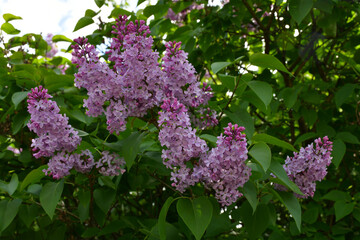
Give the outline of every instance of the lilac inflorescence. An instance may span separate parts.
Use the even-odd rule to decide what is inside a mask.
[[[224,136],[222,133],[218,138],[217,143],[217,147],[212,149],[208,154],[200,159],[200,164],[194,171],[197,176],[203,181],[206,187],[214,189],[216,198],[223,206],[232,204],[234,202],[243,195],[237,189],[242,186],[248,181],[251,174],[251,169],[247,166],[245,162],[248,158],[247,153],[248,153],[247,146],[246,135],[241,133],[246,129],[243,127],[239,127],[237,124],[233,125],[229,122],[228,127],[224,128]]]
[[[74,40],[77,44],[73,46],[73,57],[72,62],[78,65],[79,70],[75,77],[76,86],[85,88],[88,92],[88,99],[84,101],[84,106],[88,108],[87,114],[91,116],[98,116],[105,112],[109,131],[118,133],[125,130],[126,126],[126,118],[130,116],[140,117],[146,114],[147,110],[160,104],[163,98],[164,73],[161,70],[158,63],[159,54],[152,50],[153,38],[149,36],[150,32],[149,27],[145,25],[145,21],[138,21],[127,23],[127,16],[121,16],[116,20],[116,24],[112,33],[117,36],[112,41],[110,49],[107,53],[109,56],[109,60],[115,62],[112,70],[106,62],[101,62],[98,57],[98,53],[93,46],[87,43],[87,39],[80,38]],[[111,104],[104,104],[109,101]],[[104,105],[108,105],[105,110]]]
[[[294,152],[294,156],[290,157],[288,156],[283,166],[290,180],[294,182],[299,188],[304,195],[295,194],[297,197],[302,198],[313,197],[314,193],[316,189],[316,181],[320,181],[326,176],[327,172],[327,166],[329,166],[331,162],[332,143],[326,135],[323,139],[319,138],[305,148],[301,148],[299,153]],[[274,186],[280,190],[285,190],[279,184]],[[315,148],[313,147],[315,142]]]
[[[98,162],[96,162],[96,168],[98,168],[100,173],[105,176],[118,176],[119,174],[123,174],[125,171],[124,167],[125,163],[125,161],[116,154],[114,153],[110,153],[107,151],[102,151],[102,156]]]
[[[196,136],[196,130],[192,129],[187,111],[184,105],[178,102],[176,98],[165,100],[161,107],[163,111],[159,113],[159,118],[158,122],[161,129],[159,133],[159,140],[162,146],[166,147],[162,152],[162,156],[165,166],[173,170],[171,180],[173,181],[173,185],[179,192],[184,192],[186,188],[194,184],[199,181],[192,173],[192,169],[187,166],[187,163],[191,163],[191,159],[198,158],[208,150],[208,148],[205,141]]]
[[[58,151],[65,151],[70,152],[76,149],[76,148],[80,143],[82,139],[78,136],[78,132],[73,129],[68,123],[68,118],[60,114],[60,110],[55,101],[49,100],[52,96],[47,93],[47,89],[45,89],[41,86],[31,89],[31,91],[28,95],[28,111],[31,116],[31,118],[28,124],[29,129],[37,134],[38,138],[32,140],[32,146],[35,153],[33,154],[36,158],[53,156]]]
[[[170,41],[165,44],[166,48],[165,55],[162,59],[163,61],[163,70],[166,74],[166,95],[169,96],[170,95],[176,98],[186,106],[197,107],[201,105],[206,105],[208,101],[212,96],[212,90],[210,86],[205,83],[202,88],[196,78],[196,73],[194,67],[188,62],[187,57],[188,54],[184,51],[180,49],[181,45],[181,42],[175,42]]]
[[[75,153],[70,156],[73,160],[71,161],[74,162],[74,167],[77,171],[82,173],[86,173],[90,172],[95,164],[93,155],[92,154],[90,151],[91,150],[85,149],[87,150],[82,150],[81,154],[79,154]]]
[[[70,170],[73,168],[74,164],[74,159],[70,157],[71,156],[63,151],[59,152],[50,159],[48,163],[48,169],[44,169],[43,171],[46,175],[51,176],[55,179],[59,179],[69,175],[70,174]]]
[[[201,108],[197,110],[195,115],[191,115],[192,122],[193,122],[195,126],[202,130],[211,127],[216,126],[218,123],[217,115],[216,111],[209,108]]]

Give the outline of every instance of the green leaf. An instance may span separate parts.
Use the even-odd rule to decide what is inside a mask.
[[[179,231],[175,226],[171,224],[166,222],[165,228],[166,234],[166,239],[169,240],[181,240],[185,238],[182,238],[180,233],[179,232]],[[150,232],[148,232],[148,238],[146,238],[144,239],[151,240],[157,240],[161,239],[159,232],[159,226],[157,222],[152,228]]]
[[[30,226],[33,222],[36,217],[39,216],[39,210],[38,206],[34,205],[24,205],[24,204],[20,206],[19,212],[19,216],[20,218],[29,229]]]
[[[89,17],[92,18],[96,16],[100,11],[96,13],[96,12],[90,9],[87,9],[85,12],[85,17]]]
[[[93,228],[88,228],[82,233],[81,237],[84,238],[91,238],[97,235],[97,234],[100,230],[99,228],[91,227]]]
[[[15,217],[16,216],[22,201],[21,199],[15,199],[13,200],[2,200],[0,203],[0,233],[8,227]]]
[[[297,150],[290,144],[284,141],[270,135],[264,134],[256,134],[256,135],[252,137],[252,141],[256,141],[258,142],[262,141],[267,143],[270,144],[278,146],[283,148],[286,149],[290,150],[294,152],[297,152]]]
[[[28,174],[27,175],[23,181],[20,186],[20,191],[23,191],[28,185],[36,183],[40,181],[45,175],[43,171],[42,170],[47,168],[46,164],[38,168],[33,170]]]
[[[271,162],[271,151],[267,144],[263,142],[258,142],[260,143],[256,143],[250,150],[249,153],[261,166],[264,169],[265,173],[270,166]]]
[[[235,87],[236,83],[236,77],[234,76],[222,74],[220,74],[218,75],[220,80],[224,86],[228,88],[229,90],[233,91]]]
[[[64,184],[64,180],[62,180],[58,182],[49,182],[45,184],[41,191],[40,196],[40,203],[43,208],[50,218],[51,219],[52,219],[55,212],[56,207],[60,199],[63,190]]]
[[[160,212],[158,222],[158,229],[160,237],[161,240],[166,240],[166,216],[169,208],[173,201],[173,197],[169,197],[164,204]]]
[[[70,110],[69,115],[72,117],[76,119],[81,122],[86,123],[84,124],[89,125],[93,122],[94,118],[88,116],[83,112],[78,109],[76,109],[71,111]]]
[[[353,144],[360,144],[360,143],[357,137],[351,133],[349,132],[339,132],[336,137],[339,139],[343,140],[345,142]]]
[[[182,219],[186,225],[195,236],[196,240],[200,240],[211,221],[213,209],[211,202],[205,197],[200,197],[194,200],[186,199],[180,199],[177,203],[177,210],[179,215]]]
[[[12,96],[12,102],[14,103],[15,107],[16,110],[17,108],[17,107],[19,104],[20,103],[27,97],[28,93],[30,93],[30,91],[25,91],[27,92],[15,92]]]
[[[71,39],[66,37],[67,36],[61,35],[55,35],[54,37],[53,35],[52,41],[54,42],[58,42],[62,41],[69,42],[71,43],[72,41]]]
[[[86,132],[75,128],[73,129],[78,132],[78,136],[82,137],[87,136],[90,134]]]
[[[93,23],[94,23],[94,20],[90,17],[87,16],[80,18],[77,23],[73,31],[74,32],[80,29]]]
[[[15,28],[13,25],[7,22],[5,23],[3,23],[1,27],[1,31],[2,30],[6,33],[11,35],[15,35],[20,33],[20,30],[16,29]]]
[[[250,62],[252,65],[259,66],[259,67],[279,70],[287,73],[291,75],[291,74],[281,62],[275,57],[270,55],[260,53],[256,53],[251,56],[250,57]]]
[[[105,1],[106,0],[95,0],[96,5],[100,8],[104,5]]]
[[[115,191],[112,189],[95,189],[94,192],[94,196],[95,202],[100,209],[106,214],[109,210],[115,198]]]
[[[251,90],[259,97],[266,107],[270,104],[272,97],[272,88],[268,83],[260,81],[251,81],[247,83]]]
[[[310,132],[303,134],[297,138],[294,144],[295,145],[299,144],[299,145],[303,142],[307,140],[315,138],[316,134],[313,132]]]
[[[203,134],[199,136],[200,138],[208,141],[211,143],[215,144],[216,146],[217,138],[218,137],[208,134]]]
[[[334,3],[333,2],[335,1],[329,0],[318,0],[314,3],[314,7],[317,8],[322,11],[329,13],[331,13],[333,8]]]
[[[301,90],[301,87],[295,86],[297,87],[289,88],[285,88],[285,89],[281,91],[281,96],[284,100],[285,106],[290,109],[291,108],[294,106],[298,98],[298,95]]]
[[[248,181],[244,184],[243,188],[243,192],[246,199],[247,199],[253,210],[253,214],[255,213],[258,203],[259,202],[257,196],[257,190],[255,185],[252,181]]]
[[[157,18],[159,18],[167,14],[168,9],[167,5],[162,4],[158,4],[156,5],[150,5],[145,8],[143,12],[143,14],[147,17],[151,17],[149,16],[153,15]]]
[[[337,108],[340,108],[343,103],[351,96],[354,91],[355,87],[354,84],[346,84],[340,88],[335,94],[335,101]]]
[[[292,18],[299,24],[301,23],[303,19],[307,16],[313,6],[313,0],[289,0],[289,11]]]
[[[146,1],[147,0],[138,0],[137,5],[138,6],[142,3]]]
[[[234,113],[227,111],[225,111],[226,114],[232,121],[240,126],[244,126],[245,128],[245,132],[248,138],[251,138],[253,135],[255,131],[254,121],[250,114],[245,110],[239,110],[239,111]]]
[[[337,139],[333,141],[333,146],[332,157],[333,155],[332,163],[338,168],[346,152],[346,145],[342,140],[338,139]]]
[[[131,12],[127,11],[127,10],[120,8],[114,8],[111,13],[109,17],[109,18],[112,17],[117,19],[119,16],[120,15],[124,15],[128,16],[131,15]]]
[[[271,163],[269,169],[281,182],[283,185],[287,187],[294,192],[299,194],[302,195],[304,194],[300,191],[300,190],[296,184],[291,181],[290,180],[283,167],[279,162],[275,161],[271,161]]]
[[[344,217],[348,215],[353,211],[355,204],[356,203],[347,203],[344,201],[336,201],[334,205],[336,220],[337,221],[338,221]]]
[[[322,197],[322,199],[325,199],[333,201],[351,201],[351,195],[350,197],[349,193],[338,190],[333,190],[331,191]]]
[[[9,183],[8,184],[1,182],[0,183],[0,189],[6,192],[11,196],[16,190],[19,184],[18,177],[16,173],[13,173],[12,177]]]
[[[311,207],[306,210],[302,216],[303,221],[307,223],[312,224],[316,222],[318,218],[319,214],[319,208],[315,207]]]
[[[110,176],[100,176],[98,179],[100,185],[103,186],[104,186],[104,185],[113,189],[116,190],[116,186],[117,187]],[[121,178],[121,175],[120,176]]]
[[[260,204],[256,210],[255,213],[253,213],[250,206],[248,202],[244,202],[241,207],[240,210],[241,217],[243,221],[244,225],[245,228],[249,235],[250,240],[251,239],[258,239],[266,229],[271,222],[270,217],[270,212],[268,206],[264,204]]]
[[[15,136],[25,125],[26,127],[27,122],[30,120],[30,116],[27,111],[23,110],[19,112],[13,117],[12,128],[12,132]]]
[[[74,86],[74,76],[66,75],[62,75],[50,74],[52,75],[47,75],[44,77],[44,81],[45,87],[50,92],[57,91],[55,90],[61,89],[66,87],[70,87]]]
[[[293,193],[280,191],[279,193],[278,191],[279,196],[281,197],[280,200],[286,207],[287,208],[294,219],[297,227],[300,232],[301,232],[301,207],[298,200],[294,195]]]
[[[125,140],[124,140],[122,148],[124,159],[125,160],[128,171],[129,171],[134,162],[137,155],[140,151],[140,145],[142,140],[144,136],[144,133],[134,132]]]
[[[16,16],[12,14],[8,13],[4,13],[6,14],[3,14],[3,17],[6,22],[13,21],[11,20],[23,19],[19,16]]]
[[[226,67],[232,64],[231,62],[216,62],[211,64],[211,69],[215,75],[217,73]]]
[[[86,190],[82,189],[81,188],[78,194],[79,203],[78,208],[80,221],[83,222],[87,219],[88,219],[89,215],[90,199],[90,192]]]
[[[112,221],[107,225],[98,233],[97,232],[97,236],[101,236],[109,234],[120,231],[120,229],[124,228],[121,220],[114,220],[116,221]]]

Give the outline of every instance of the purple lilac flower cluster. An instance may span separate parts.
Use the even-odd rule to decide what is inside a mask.
[[[103,151],[102,153],[102,157],[96,164],[96,168],[98,168],[100,173],[105,176],[116,176],[125,172],[124,165],[125,165],[125,161],[116,154],[112,153],[111,154],[107,151]]]
[[[187,57],[188,54],[184,51],[180,49],[181,45],[181,42],[171,42],[171,41],[165,44],[166,48],[165,55],[162,59],[164,64],[162,64],[163,70],[166,74],[166,93],[167,97],[169,94],[177,99],[186,106],[197,107],[201,105],[206,105],[208,101],[212,96],[212,90],[210,86],[204,83],[202,88],[200,88],[200,84],[196,78],[196,73],[194,67],[188,62]],[[186,89],[185,91],[182,89]]]
[[[76,87],[88,89],[88,99],[84,100],[84,106],[88,109],[87,114],[95,117],[105,113],[109,131],[118,133],[125,130],[126,120],[129,116],[141,117],[146,114],[147,110],[160,105],[165,98],[174,97],[178,99],[187,106],[196,107],[207,104],[208,100],[212,97],[211,87],[205,83],[201,87],[195,76],[195,68],[187,61],[187,53],[180,49],[181,43],[171,42],[166,43],[166,50],[161,69],[158,63],[159,53],[152,50],[153,41],[148,27],[143,20],[128,23],[127,16],[119,16],[112,32],[116,37],[112,39],[111,47],[107,53],[113,64],[112,70],[106,62],[101,62],[95,47],[87,43],[87,39],[80,38],[73,40],[77,43],[73,47],[73,63],[78,65],[79,70],[75,77]]]
[[[294,156],[290,157],[288,156],[283,166],[290,180],[294,182],[299,188],[304,195],[295,194],[297,197],[302,198],[313,197],[316,187],[316,181],[320,181],[326,176],[327,172],[327,166],[329,166],[331,162],[332,143],[326,135],[323,139],[319,138],[305,148],[301,148],[299,153],[294,152]],[[280,190],[287,190],[281,185],[276,184],[275,187]],[[315,142],[315,148],[313,147]]]
[[[184,192],[186,188],[198,182],[192,173],[192,169],[187,166],[192,160],[199,157],[208,150],[208,148],[205,141],[196,136],[196,129],[192,129],[189,116],[187,115],[187,110],[184,105],[178,102],[176,98],[174,98],[165,100],[161,107],[163,111],[159,113],[159,117],[158,124],[162,127],[159,133],[159,140],[162,146],[167,147],[162,152],[162,156],[165,166],[173,170],[171,179],[174,183],[172,184],[179,192]]]
[[[173,171],[171,179],[175,188],[180,192],[184,192],[186,188],[198,182],[203,182],[207,188],[211,188],[215,190],[215,196],[222,205],[230,205],[243,195],[236,189],[243,186],[249,178],[251,174],[251,169],[244,164],[247,159],[247,144],[245,134],[240,133],[246,129],[230,123],[225,130],[224,135],[219,135],[217,143],[217,147],[208,152],[208,148],[205,141],[196,136],[196,130],[192,129],[187,111],[184,105],[178,102],[176,98],[166,99],[161,107],[163,111],[159,113],[159,124],[161,128],[159,134],[159,138],[161,145],[166,147],[161,154],[165,165]],[[189,163],[193,164],[193,168],[189,167]]]
[[[31,115],[31,118],[28,124],[29,129],[38,135],[38,138],[32,140],[32,145],[34,153],[34,157],[38,158],[43,157],[51,157],[55,151],[66,151],[70,152],[76,149],[82,139],[78,136],[78,132],[73,129],[68,123],[68,118],[60,114],[60,110],[55,102],[48,99],[53,97],[47,93],[47,89],[44,89],[41,85],[32,90],[28,95],[28,111]]]
[[[216,111],[209,108],[199,108],[194,115],[191,115],[191,119],[195,126],[202,130],[210,127],[215,126],[218,124],[217,114]]]
[[[150,31],[148,26],[146,26],[144,21],[139,21],[131,22],[127,25],[127,16],[121,16],[116,22],[113,33],[118,37],[112,39],[109,55],[109,60],[114,62],[114,66],[111,70],[107,63],[99,61],[98,53],[92,45],[88,44],[86,39],[81,38],[74,40],[77,44],[72,46],[74,50],[72,62],[78,65],[79,69],[75,82],[77,87],[82,87],[87,89],[89,98],[84,102],[84,106],[88,108],[87,114],[91,116],[98,116],[105,112],[109,131],[118,133],[125,130],[126,118],[129,116],[143,116],[147,110],[155,106],[159,105],[163,97],[164,73],[161,70],[158,63],[159,54],[152,50],[153,39],[149,35]],[[104,110],[104,103],[109,100],[109,106]]]
[[[247,154],[248,153],[247,146],[246,135],[242,133],[245,129],[244,127],[239,127],[237,124],[233,125],[229,122],[228,127],[224,128],[224,135],[221,134],[218,138],[217,143],[217,147],[212,149],[207,155],[201,158],[199,166],[194,170],[204,183],[206,187],[211,188],[215,190],[215,196],[222,205],[229,205],[236,201],[236,200],[243,195],[237,189],[242,186],[248,181],[251,174],[251,170],[245,163],[248,157]]]
[[[110,154],[104,150],[103,156],[96,164],[92,153],[88,150],[84,150],[79,154],[73,152],[81,142],[81,138],[78,136],[78,132],[73,129],[68,123],[68,118],[64,115],[59,114],[59,109],[56,102],[48,99],[53,97],[47,93],[47,90],[40,86],[30,90],[32,91],[28,95],[28,112],[32,115],[28,125],[29,129],[37,134],[38,138],[31,140],[35,158],[44,157],[51,157],[48,164],[48,169],[43,170],[45,174],[51,176],[56,179],[62,178],[70,174],[70,170],[74,168],[79,172],[83,173],[87,173],[91,171],[95,164],[101,174],[106,175],[118,175],[126,171],[121,167],[125,163],[115,154]]]

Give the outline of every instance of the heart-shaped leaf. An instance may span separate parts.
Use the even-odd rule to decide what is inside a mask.
[[[346,202],[342,200],[340,201],[335,202],[334,207],[335,211],[336,221],[337,221],[348,215],[353,211],[355,204],[353,203],[346,203]]]
[[[21,199],[14,199],[14,200],[7,201],[9,200],[4,200],[0,202],[0,233],[5,229],[8,227],[15,217],[19,209],[19,207],[22,201]]]
[[[48,215],[49,215],[50,219],[52,219],[57,205],[60,199],[63,190],[64,184],[64,180],[62,180],[58,182],[49,182],[45,184],[41,191],[40,196],[40,203],[43,208]]]
[[[109,210],[115,197],[115,191],[112,189],[95,189],[94,194],[94,198],[97,205],[104,213],[107,213]]]
[[[12,176],[12,177],[9,183],[8,184],[1,182],[0,183],[0,189],[2,189],[4,191],[8,192],[8,193],[10,196],[15,192],[17,188],[19,183],[17,174],[15,172]]]
[[[211,221],[212,217],[213,209],[211,202],[205,197],[200,197],[194,200],[184,199],[180,199],[177,204],[177,209],[178,213],[186,225],[195,236],[196,240],[200,240]]]

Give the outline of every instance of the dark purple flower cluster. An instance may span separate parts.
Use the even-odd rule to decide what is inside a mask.
[[[288,175],[290,180],[294,182],[299,188],[304,195],[295,194],[297,197],[302,198],[313,197],[316,187],[316,181],[320,181],[326,176],[327,172],[327,166],[329,166],[331,162],[332,143],[326,135],[323,139],[319,138],[305,148],[301,148],[299,153],[294,152],[294,156],[290,157],[288,156],[283,167]],[[276,188],[280,190],[286,190],[280,185],[275,185]],[[315,142],[315,148],[313,147]]]
[[[31,116],[30,122],[28,124],[29,129],[37,134],[38,138],[31,140],[35,158],[44,157],[51,157],[48,164],[48,169],[44,170],[45,174],[51,176],[56,179],[62,178],[70,174],[70,170],[74,168],[79,172],[86,173],[90,172],[95,165],[99,168],[99,172],[104,175],[117,175],[126,171],[121,167],[125,163],[115,154],[110,154],[104,150],[103,157],[96,164],[92,153],[88,150],[84,150],[79,154],[73,152],[81,142],[81,138],[78,136],[78,132],[73,129],[68,123],[68,118],[64,115],[59,114],[59,109],[56,102],[48,99],[53,97],[47,93],[47,90],[40,86],[30,90],[32,91],[28,95],[28,111]]]

